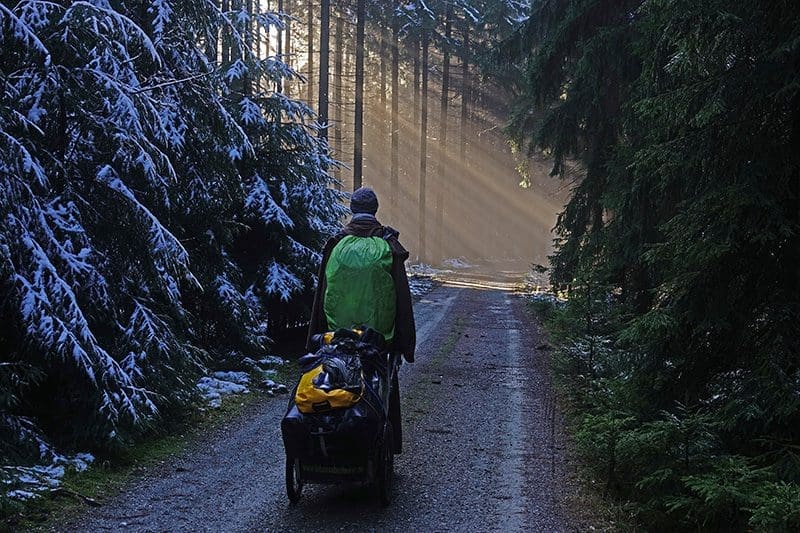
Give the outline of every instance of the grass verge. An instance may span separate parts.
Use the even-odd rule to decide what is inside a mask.
[[[83,472],[67,472],[59,489],[51,494],[19,504],[17,511],[0,520],[0,532],[13,531],[58,531],[92,506],[92,502],[102,503],[117,494],[132,482],[184,452],[192,444],[238,416],[242,416],[249,406],[267,400],[268,395],[254,387],[249,394],[226,397],[219,409],[197,410],[178,423],[154,433],[144,440],[114,457],[98,458],[90,468]],[[277,382],[284,383],[291,389],[300,374],[293,361],[278,368],[272,379]]]

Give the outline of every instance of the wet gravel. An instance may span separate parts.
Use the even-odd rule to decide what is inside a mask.
[[[382,509],[373,488],[359,485],[306,486],[298,506],[290,506],[285,494],[283,448],[278,425],[286,407],[286,397],[264,400],[173,462],[155,470],[63,530],[86,531],[337,531],[341,530],[406,531],[579,531],[589,527],[571,507],[577,491],[565,453],[565,435],[554,397],[538,329],[524,310],[524,300],[505,291],[442,285],[415,303],[419,343],[416,363],[403,365],[401,372],[405,441],[403,454],[396,456],[393,503]]]

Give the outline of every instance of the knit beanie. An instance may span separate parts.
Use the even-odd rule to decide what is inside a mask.
[[[368,187],[361,187],[352,193],[350,201],[350,208],[353,214],[360,213],[366,213],[374,215],[377,211],[379,206],[377,197],[374,191]]]

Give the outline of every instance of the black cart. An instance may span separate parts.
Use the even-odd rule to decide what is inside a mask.
[[[294,505],[300,500],[304,484],[338,484],[352,482],[370,483],[375,484],[382,506],[390,504],[394,467],[394,437],[389,415],[389,403],[392,392],[391,388],[400,366],[400,355],[384,351],[371,344],[361,342],[362,331],[355,331],[355,337],[351,334],[344,337],[329,333],[318,337],[320,344],[334,357],[338,350],[363,358],[363,393],[359,401],[350,407],[307,413],[301,412],[295,403],[293,393],[281,425],[286,457],[286,487],[289,500]]]

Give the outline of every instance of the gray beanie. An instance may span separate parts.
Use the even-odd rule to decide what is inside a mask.
[[[374,191],[368,187],[361,187],[352,193],[350,203],[350,208],[353,213],[368,213],[374,215],[377,211],[379,206],[377,197]]]

